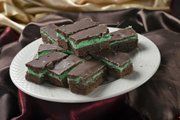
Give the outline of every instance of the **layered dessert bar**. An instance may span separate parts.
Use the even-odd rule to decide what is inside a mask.
[[[132,27],[126,27],[128,28],[121,29],[117,31],[110,33],[112,37],[111,36],[110,42],[110,46],[112,50],[114,50],[124,52],[128,52],[133,50],[137,47],[138,41],[138,36],[136,32],[134,31]]]
[[[85,57],[83,56],[87,56],[90,53],[95,53],[109,48],[109,40],[111,37],[111,36],[107,27],[105,24],[100,24],[100,25],[84,30],[81,31],[69,36],[69,42],[72,49],[75,55]]]
[[[102,83],[104,79],[103,78],[105,70],[105,66],[99,62],[98,61],[90,60],[91,61],[86,61],[82,63],[77,66],[71,71],[68,74],[68,79],[69,89],[74,93],[81,94],[85,95],[90,93],[91,92],[96,88]]]
[[[56,52],[54,51],[58,52],[62,52],[69,55],[73,54],[73,52],[69,50],[65,50],[61,47],[57,45],[51,44],[40,44],[39,48],[38,49],[38,53],[36,57],[37,58],[48,54],[52,52]]]
[[[133,68],[132,63],[130,59],[129,54],[121,52],[116,52],[118,53],[112,52],[105,52],[107,53],[103,53],[94,55],[96,59],[98,59],[104,63],[108,68],[108,72],[110,76],[111,75],[117,78],[120,78],[131,73],[133,70]]]
[[[40,44],[39,48],[38,49],[38,57],[40,57],[48,54],[52,52],[63,52],[64,50],[60,47],[56,45],[52,44]]]
[[[58,62],[67,57],[67,55],[63,53],[59,52],[53,52],[49,54],[38,58],[31,61],[26,64],[26,66],[28,69],[28,71],[26,73],[26,80],[39,84],[43,82],[44,80],[45,74],[46,76],[47,70],[48,68],[52,68],[56,62]]]
[[[55,30],[59,27],[54,24],[49,24],[40,28],[40,32],[42,39],[44,43],[57,44],[58,44],[58,36],[57,38]]]
[[[78,57],[74,55],[71,55],[69,56],[65,59],[56,64],[54,68],[50,70],[48,70],[48,81],[54,85],[62,87],[68,87],[67,80],[67,76],[70,71],[76,66],[83,61],[83,60]]]
[[[63,25],[57,28],[56,31],[57,37],[59,38],[59,42],[58,40],[60,46],[64,48],[64,49],[68,49],[68,37],[73,34],[80,31],[88,28],[93,27],[97,25],[98,25],[98,23],[93,21],[91,20],[93,19],[87,18],[83,18],[85,19],[80,19],[80,20],[73,23],[74,24]]]

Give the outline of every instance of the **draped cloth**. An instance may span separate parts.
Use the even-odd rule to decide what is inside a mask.
[[[79,12],[100,11],[106,11],[133,8],[141,8],[151,10],[164,10],[169,11],[169,7],[171,2],[171,0],[124,0],[0,0],[0,18],[1,24],[12,27],[12,28],[17,30],[17,31],[21,32],[25,25],[31,21],[35,21],[40,18],[50,13],[56,13],[60,11],[63,12]]]
[[[121,120],[167,120],[180,119],[180,62],[180,20],[177,18],[165,12],[159,11],[153,11],[137,9],[127,9],[125,10],[121,10],[101,12],[82,12],[78,13],[70,12],[60,12],[44,17],[37,21],[29,23],[24,29],[20,35],[9,27],[1,27],[0,32],[0,83],[0,119],[3,120],[9,119],[18,120],[33,120],[35,119],[42,120],[46,119],[51,120]],[[39,27],[50,23],[54,23],[59,25],[71,23],[71,22],[81,18],[87,17],[87,16],[91,17],[95,21],[107,24],[111,27],[125,27],[131,25],[138,32],[151,39],[159,48],[162,58],[160,67],[154,76],[147,82],[143,85],[127,94],[108,99],[95,102],[74,104],[64,103],[58,103],[41,100],[30,96],[17,89],[12,83],[9,74],[9,65],[16,54],[26,45],[40,37]]]

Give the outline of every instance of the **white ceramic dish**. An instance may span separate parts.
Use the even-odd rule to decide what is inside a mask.
[[[25,74],[27,70],[25,66],[26,63],[32,60],[34,56],[37,52],[39,46],[42,42],[41,38],[31,43],[25,47],[16,55],[11,64],[10,69],[10,75],[13,82],[18,88],[27,94],[37,98],[49,101],[59,102],[72,103],[79,103],[96,101],[105,99],[121,95],[130,91],[138,87],[143,84],[147,81],[154,75],[158,68],[160,63],[160,53],[158,49],[154,43],[147,38],[142,35],[138,34],[139,43],[138,44],[138,48],[130,54],[133,65],[134,71],[129,75],[123,78],[121,78],[115,81],[104,84],[100,86],[91,93],[90,94],[85,96],[83,95],[78,95],[71,92],[68,89],[59,87],[53,86],[47,83],[40,85],[35,84],[26,80],[25,79]],[[118,28],[109,28],[110,32],[118,30]]]

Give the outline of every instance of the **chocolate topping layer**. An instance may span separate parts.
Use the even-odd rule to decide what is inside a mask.
[[[119,30],[114,32],[110,33],[112,36],[110,40],[111,41],[121,40],[121,39],[131,36],[136,35],[136,32],[132,29],[134,28],[129,27],[128,28],[122,29]]]
[[[78,43],[84,40],[85,40],[95,37],[101,37],[106,34],[110,32],[109,31],[106,25],[104,24],[100,24],[100,25],[87,29],[76,33],[70,36],[69,35],[70,39],[71,39],[75,42]]]
[[[53,70],[50,70],[50,72],[60,75],[61,74],[70,68],[76,65],[82,61],[83,60],[78,57],[74,55],[71,55],[69,56],[68,57],[57,64],[55,66]]]
[[[44,31],[46,33],[54,39],[56,40],[57,38],[55,30],[59,27],[54,24],[48,24],[48,25],[40,28],[40,31]]]
[[[27,63],[26,66],[31,68],[38,69],[42,69],[51,64],[57,61],[59,61],[65,58],[66,56],[67,58],[67,55],[63,53],[59,52],[53,52],[49,54],[41,57],[37,59],[35,59]]]
[[[98,55],[100,57],[112,63],[113,63],[118,66],[122,66],[124,64],[129,60],[130,60],[129,54],[121,52],[116,52],[118,53],[112,52],[105,52],[107,53],[102,53]]]
[[[104,68],[104,65],[99,62],[94,60],[89,60],[91,61],[86,61],[82,63],[77,66],[71,71],[70,72],[68,75],[72,77],[80,77],[87,78],[89,77],[100,70]]]
[[[45,50],[49,50],[52,51],[50,50],[55,51],[63,51],[63,48],[60,47],[56,45],[50,44],[40,44],[39,49],[38,47],[38,52],[47,51]]]
[[[71,35],[69,34],[73,34],[79,31],[92,27],[98,25],[98,23],[93,21],[91,21],[93,20],[89,18],[85,18],[83,19],[82,19],[73,23],[73,24],[66,25],[60,26],[57,30],[57,32],[59,32],[66,36]]]

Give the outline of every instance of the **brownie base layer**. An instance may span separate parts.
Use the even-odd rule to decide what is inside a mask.
[[[64,50],[68,50],[69,46],[68,42],[62,40],[58,40],[58,45],[62,47]]]
[[[34,83],[38,84],[42,84],[44,80],[41,78],[41,79],[37,77],[26,72],[25,79],[26,77],[26,81],[27,80]]]
[[[87,95],[88,94],[91,92],[101,84],[102,84],[103,80],[104,80],[102,76],[100,77],[97,79],[96,78],[96,82],[93,83],[88,86],[86,86],[79,84],[75,84],[75,83],[70,81],[69,84],[70,91],[77,94]]]
[[[125,76],[129,74],[133,71],[133,66],[131,63],[128,67],[121,72],[117,72],[116,70],[109,68],[108,70],[108,74],[116,78],[120,78]]]
[[[138,41],[139,40],[133,40],[131,41],[126,41],[116,45],[112,45],[111,48],[112,50],[117,51],[125,52],[129,52],[133,50],[137,47]]]
[[[67,88],[68,87],[67,80],[66,79],[62,80],[61,81],[55,78],[51,77],[48,76],[46,80],[47,81],[51,84],[59,87],[63,87]]]
[[[78,49],[73,49],[74,54],[81,57],[85,57],[90,54],[97,53],[107,49],[109,49],[109,42],[105,41],[107,42],[104,42],[102,43],[89,46]]]

